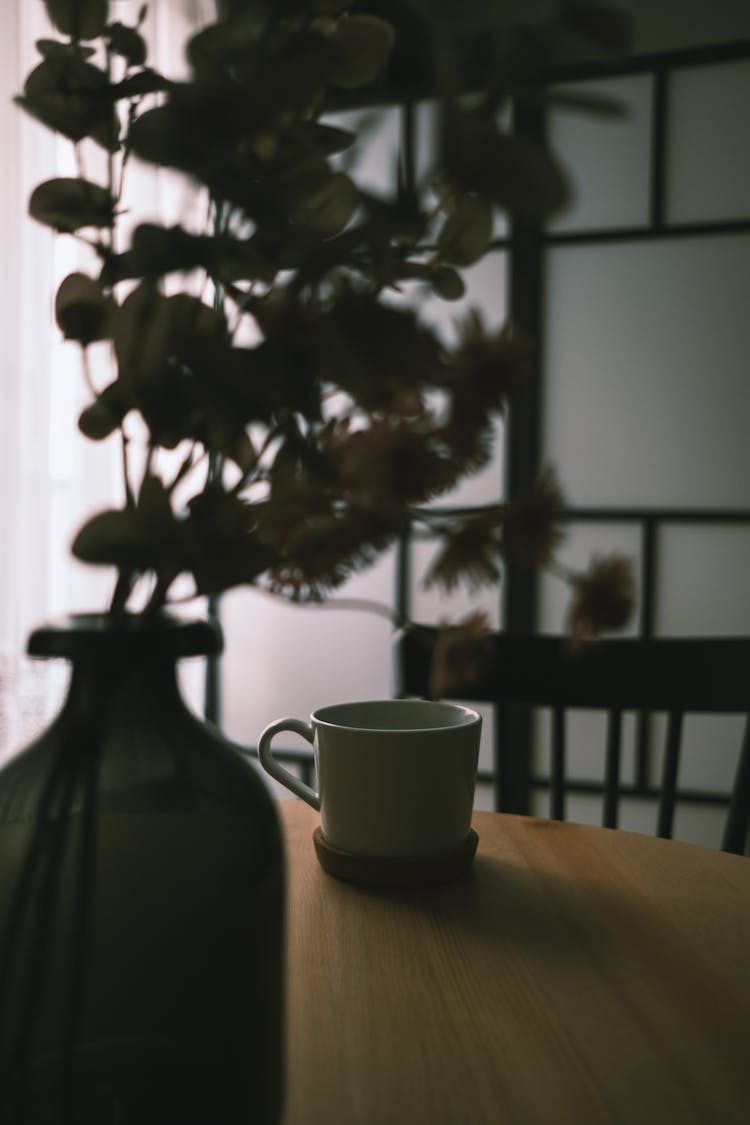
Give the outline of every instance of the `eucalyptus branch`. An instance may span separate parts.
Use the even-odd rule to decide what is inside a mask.
[[[88,348],[84,343],[80,346],[81,358],[81,363],[82,373],[88,390],[92,398],[96,398],[98,394],[92,375],[89,357]]]
[[[134,510],[136,506],[136,499],[133,491],[130,477],[129,452],[129,439],[126,434],[122,424],[120,428],[121,442],[121,458],[126,507],[131,510]]]
[[[94,441],[120,430],[125,499],[123,510],[93,515],[77,538],[77,558],[110,563],[121,571],[112,605],[123,610],[137,581],[155,575],[148,612],[164,602],[175,575],[192,567],[196,586],[220,592],[241,582],[273,584],[299,601],[332,591],[385,550],[405,516],[416,535],[440,540],[430,579],[446,586],[499,581],[503,556],[550,570],[580,592],[585,579],[551,559],[556,545],[557,492],[549,480],[526,501],[467,508],[409,507],[409,499],[437,498],[488,460],[491,426],[524,372],[528,348],[511,332],[487,330],[478,312],[468,315],[454,346],[444,342],[433,318],[421,316],[423,286],[449,301],[464,292],[462,273],[492,248],[494,209],[522,212],[540,223],[566,201],[565,178],[546,148],[515,150],[489,107],[513,76],[503,64],[485,96],[486,113],[466,109],[458,96],[463,18],[458,12],[423,15],[445,127],[428,163],[440,187],[434,210],[417,190],[417,162],[411,116],[406,115],[395,184],[389,198],[369,191],[355,164],[337,159],[354,138],[326,120],[338,91],[366,87],[386,72],[396,30],[382,19],[348,11],[347,3],[325,4],[332,67],[313,105],[287,92],[307,89],[319,44],[303,37],[290,54],[287,16],[268,5],[261,69],[257,43],[231,33],[243,4],[223,4],[218,38],[199,32],[186,51],[193,72],[176,84],[145,65],[147,44],[136,28],[107,23],[106,3],[84,3],[99,63],[67,41],[73,3],[46,4],[66,43],[56,51],[43,45],[43,61],[18,102],[55,132],[106,148],[106,185],[86,181],[82,146],[74,143],[78,179],[45,180],[31,196],[31,215],[54,230],[69,231],[99,255],[99,277],[75,271],[59,285],[56,315],[65,336],[83,346],[84,377],[93,399],[80,427]],[[198,192],[201,232],[149,219],[137,224],[138,237],[121,246],[130,155],[155,168],[174,167]],[[85,348],[102,337],[115,341],[112,377],[98,394]],[[192,444],[165,480],[146,481],[161,468],[162,432],[181,434]],[[626,590],[622,568],[600,566],[589,583],[589,616],[604,583]],[[123,420],[133,411],[152,433],[133,462]],[[256,357],[240,346],[246,317],[255,319],[264,340]],[[332,606],[390,611],[364,599],[331,599]],[[139,544],[138,573],[131,571],[130,538]],[[283,80],[266,82],[267,67],[278,67]],[[401,287],[408,299],[392,302],[388,290]],[[255,529],[246,505],[261,504]],[[440,415],[427,407],[435,395],[443,405]],[[249,88],[258,101],[244,113]]]
[[[115,196],[115,189],[116,169],[114,151],[115,144],[117,140],[117,113],[113,112],[111,143],[107,153],[107,179],[110,195],[119,200],[120,196]],[[114,252],[115,246],[116,223],[114,213],[112,221],[107,229],[110,250]],[[112,85],[112,54],[108,45],[106,51],[106,70],[108,83]]]
[[[190,449],[181,463],[171,483],[167,487],[167,492],[171,495],[182,481],[197,467],[208,457],[208,451],[203,447],[199,448],[197,443],[193,442]]]
[[[272,444],[284,431],[283,423],[278,423],[267,431],[262,445],[256,457],[254,466],[245,473],[241,477],[229,491],[229,495],[238,496],[250,483],[256,483],[260,479],[261,469],[261,460],[264,454]]]
[[[167,596],[169,588],[176,577],[176,573],[168,567],[157,572],[153,590],[147,603],[145,610],[147,616],[154,615],[162,610],[167,601]]]

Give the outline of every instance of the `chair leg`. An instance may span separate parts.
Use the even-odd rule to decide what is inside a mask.
[[[622,713],[620,708],[613,708],[608,715],[605,780],[603,818],[603,827],[617,828],[619,789]]]
[[[531,713],[529,707],[499,704],[496,709],[495,772],[495,811],[526,815],[530,808],[530,765]]]
[[[563,707],[557,706],[552,709],[551,783],[551,818],[558,820],[565,820],[565,782],[566,766],[565,762],[566,754],[566,732],[565,723],[566,713]]]
[[[732,796],[726,822],[722,845],[722,850],[742,855],[745,853],[748,830],[750,823],[750,717],[748,717],[745,724],[743,740],[732,792]]]

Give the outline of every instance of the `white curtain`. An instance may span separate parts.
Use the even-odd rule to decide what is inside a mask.
[[[78,435],[76,421],[86,397],[76,345],[63,343],[53,320],[54,293],[59,279],[79,264],[79,252],[73,239],[57,238],[27,217],[27,199],[36,184],[55,175],[73,174],[69,144],[27,116],[12,101],[39,58],[34,42],[56,34],[50,27],[42,0],[1,0],[0,33],[0,260],[2,267],[0,310],[0,729],[0,761],[30,735],[56,703],[55,673],[24,659],[26,639],[33,626],[61,613],[105,609],[113,578],[76,564],[68,555],[71,538],[88,513],[120,495],[116,444],[93,445]],[[179,76],[184,64],[182,48],[189,31],[212,17],[213,0],[151,0],[144,30],[149,42],[151,62],[172,76]],[[156,208],[173,188],[157,175],[138,172],[138,192]],[[111,0],[111,19],[134,24],[142,0]]]

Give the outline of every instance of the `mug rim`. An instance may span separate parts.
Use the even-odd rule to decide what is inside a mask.
[[[314,710],[311,715],[311,720],[314,725],[338,730],[359,731],[375,734],[389,734],[398,733],[409,734],[436,733],[459,729],[465,729],[481,722],[481,715],[474,709],[463,704],[442,700],[435,701],[413,698],[396,699],[392,698],[386,699],[377,699],[349,701],[325,705]],[[344,710],[370,707],[378,705],[397,708],[401,705],[407,705],[413,709],[427,709],[442,708],[460,717],[459,721],[448,724],[438,724],[410,727],[396,725],[382,726],[361,723],[336,721],[330,713]]]

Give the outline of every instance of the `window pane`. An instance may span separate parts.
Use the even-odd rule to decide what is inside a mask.
[[[721,65],[692,68],[675,72],[671,77],[669,89],[671,111],[668,134],[667,214],[671,223],[729,219],[749,216],[750,206],[750,59]]]
[[[351,111],[329,115],[323,120],[332,125],[356,133],[358,138],[350,148],[335,156],[332,162],[353,176],[358,186],[365,190],[381,196],[389,196],[395,191],[400,140],[400,110],[396,107],[374,107],[369,109]]]
[[[551,231],[586,230],[605,227],[629,227],[645,224],[648,220],[651,87],[651,77],[639,75],[558,87],[561,94],[576,93],[614,98],[621,103],[625,114],[618,119],[558,108],[550,113],[549,136],[551,146],[568,171],[574,191],[572,205],[549,225]]]
[[[750,382],[747,378],[747,356],[750,352],[750,322],[746,307],[746,284],[750,262],[750,238],[745,236],[653,244],[639,243],[556,250],[549,253],[547,367],[545,399],[545,457],[557,466],[568,499],[572,504],[739,506],[750,504],[750,443],[747,439],[747,420],[750,415]]]
[[[357,699],[387,698],[391,693],[392,624],[387,617],[367,609],[297,606],[272,598],[257,591],[239,589],[226,594],[222,601],[222,621],[225,638],[225,656],[222,662],[223,730],[242,745],[256,745],[262,728],[277,717],[292,716],[306,720],[312,710],[328,703]],[[387,554],[370,569],[351,579],[330,601],[347,598],[370,599],[388,610],[392,604],[394,584],[392,553]],[[289,748],[305,744],[289,735]]]
[[[666,635],[715,634],[750,635],[750,596],[748,592],[748,576],[750,572],[750,526],[710,525],[706,526],[670,525],[661,531],[657,583],[657,630]]]

